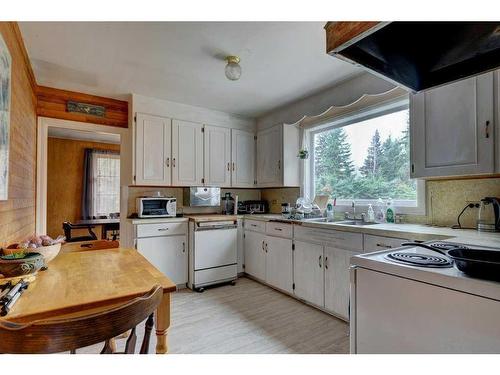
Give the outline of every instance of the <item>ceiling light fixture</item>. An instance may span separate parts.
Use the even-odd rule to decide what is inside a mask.
[[[240,59],[238,56],[226,56],[225,60],[227,61],[227,64],[225,68],[225,74],[228,79],[234,81],[239,79],[241,75],[241,66],[239,65]]]

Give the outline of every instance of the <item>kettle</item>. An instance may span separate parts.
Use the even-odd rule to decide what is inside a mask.
[[[477,223],[477,231],[496,232],[500,232],[500,198],[490,197],[486,197],[481,199]]]

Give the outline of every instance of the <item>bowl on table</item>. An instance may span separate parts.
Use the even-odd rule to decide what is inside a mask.
[[[57,244],[47,246],[43,246],[31,249],[33,250],[31,251],[41,254],[43,257],[46,265],[56,257],[59,253],[61,249],[61,243],[55,243]],[[15,248],[7,248],[2,251],[6,255],[13,254],[19,251],[19,249]]]
[[[35,252],[28,252],[30,253],[25,253],[20,256],[16,254],[12,254],[4,255],[0,256],[0,274],[4,277],[13,277],[31,274],[41,269],[45,264],[43,255],[39,253]]]

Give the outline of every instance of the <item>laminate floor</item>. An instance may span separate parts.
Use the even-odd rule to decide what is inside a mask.
[[[349,329],[346,323],[259,283],[247,278],[239,278],[235,286],[229,285],[208,289],[203,293],[198,293],[185,289],[173,294],[171,324],[168,337],[169,353],[216,353],[220,354],[239,353],[349,353]],[[78,353],[98,353],[103,345],[96,345],[78,350]],[[138,329],[138,348],[141,344],[144,329],[142,324]],[[156,337],[152,335],[150,352],[154,352]],[[120,339],[117,343],[119,351],[124,345],[125,339]]]

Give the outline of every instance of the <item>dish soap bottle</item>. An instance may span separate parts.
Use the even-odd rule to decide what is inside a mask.
[[[334,214],[333,205],[330,203],[327,204],[326,212],[327,222],[332,222],[334,219]]]
[[[375,213],[373,209],[372,204],[369,204],[367,212],[367,221],[371,223],[374,222],[375,222]]]
[[[386,222],[389,223],[393,223],[395,222],[394,211],[392,204],[392,200],[393,199],[389,198],[386,204]]]
[[[381,223],[385,222],[384,204],[381,198],[379,198],[377,202],[376,213],[376,222]]]

